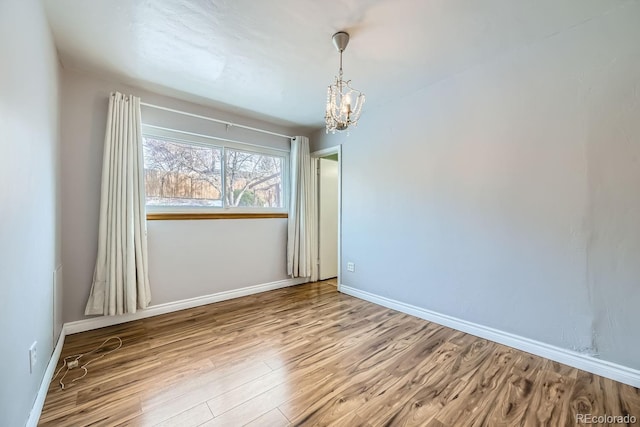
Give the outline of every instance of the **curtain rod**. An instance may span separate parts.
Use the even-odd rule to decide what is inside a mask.
[[[293,139],[293,136],[286,135],[262,129],[238,124],[209,117],[191,113],[147,103],[143,102],[140,102],[140,105],[152,108],[175,113],[187,116],[193,117],[226,125],[228,127],[236,127],[262,133],[285,138],[289,139]]]

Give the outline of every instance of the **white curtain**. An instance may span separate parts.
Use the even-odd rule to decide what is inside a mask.
[[[127,313],[135,313],[138,308],[146,308],[150,301],[150,291],[148,277],[146,219],[143,167],[141,125],[140,98],[115,92],[110,95],[104,148],[99,225],[98,250],[92,287],[85,311],[85,315],[117,315]]]
[[[292,140],[290,157],[291,161],[291,192],[288,222],[287,267],[288,274],[292,277],[307,277],[313,281],[317,280],[316,249],[313,244],[316,228],[314,211],[315,201],[315,182],[312,172],[312,161],[309,151],[309,141],[307,137],[298,136]]]

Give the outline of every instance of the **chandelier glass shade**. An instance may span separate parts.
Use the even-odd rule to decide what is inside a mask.
[[[328,87],[325,120],[327,133],[341,132],[347,130],[350,126],[356,126],[360,117],[365,99],[365,95],[361,92],[351,87],[350,80],[343,80],[342,59],[342,54],[349,40],[349,35],[345,32],[339,32],[333,35],[333,41],[340,54],[340,64],[339,73],[333,84]]]

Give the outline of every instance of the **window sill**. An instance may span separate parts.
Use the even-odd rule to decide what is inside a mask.
[[[227,213],[179,213],[158,212],[154,213],[147,213],[147,220],[205,220],[228,219],[258,219],[281,218],[289,218],[287,213],[272,212],[270,213],[235,213],[231,212]]]

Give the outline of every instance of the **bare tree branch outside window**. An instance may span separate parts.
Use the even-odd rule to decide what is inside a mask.
[[[266,155],[226,149],[225,176],[225,200],[228,206],[259,207],[282,207],[282,158]]]

